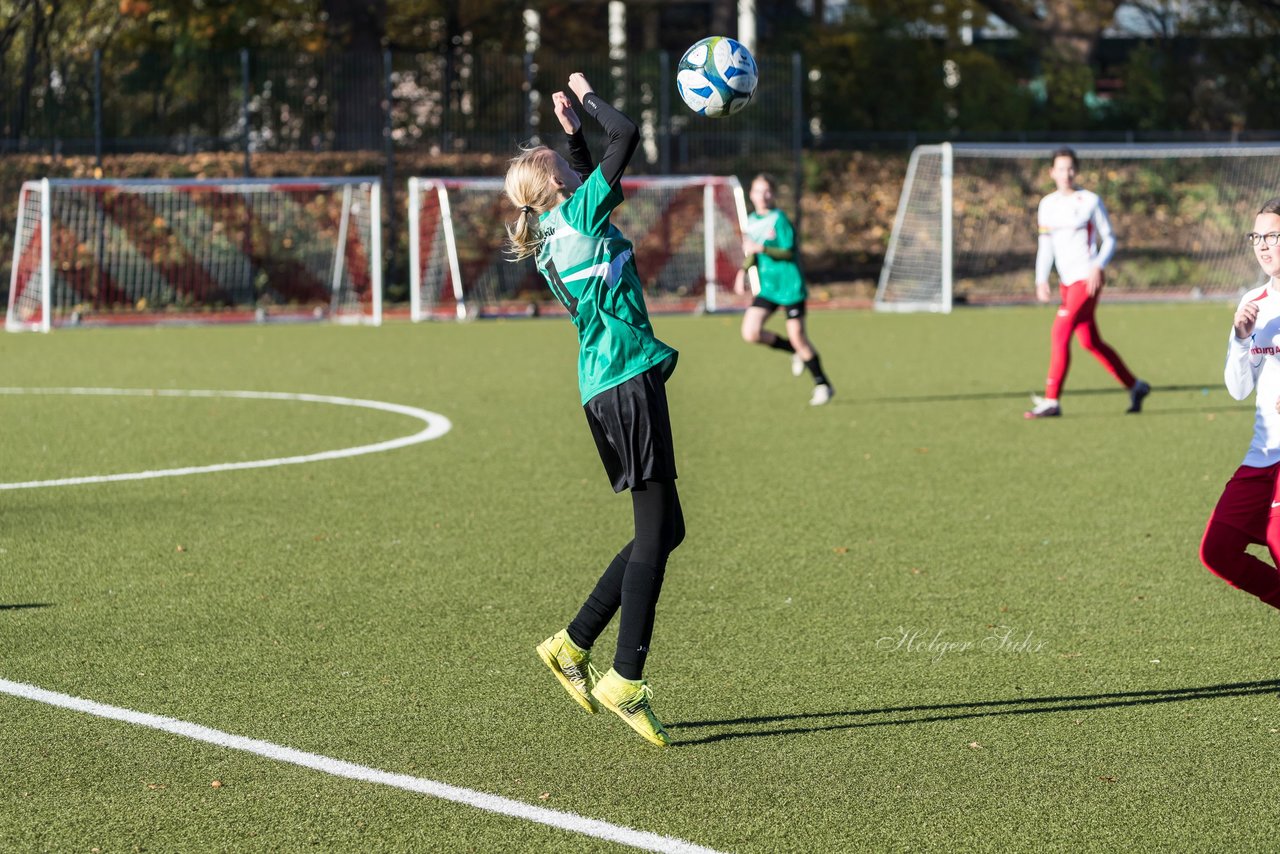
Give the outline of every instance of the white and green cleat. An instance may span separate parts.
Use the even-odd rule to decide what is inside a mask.
[[[652,692],[645,681],[625,679],[611,668],[596,684],[592,692],[596,701],[620,717],[639,734],[652,744],[665,747],[671,742],[662,725],[655,715],[650,704]]]
[[[538,655],[573,699],[589,713],[594,713],[598,710],[592,695],[592,690],[600,678],[599,672],[590,664],[590,651],[578,648],[569,637],[566,630],[561,630],[536,646]]]

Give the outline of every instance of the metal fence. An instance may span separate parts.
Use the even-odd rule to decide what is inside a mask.
[[[189,174],[183,156],[221,152],[224,176],[228,152],[243,176],[255,174],[255,157],[273,156],[279,174],[280,155],[350,153],[360,172],[383,176],[387,282],[393,299],[408,267],[402,221],[404,180],[411,175],[497,174],[521,142],[560,139],[550,94],[565,87],[570,71],[583,71],[601,93],[635,119],[642,131],[642,143],[628,170],[633,174],[736,174],[744,178],[763,168],[776,173],[793,190],[790,206],[799,217],[804,186],[801,152],[859,149],[911,150],[916,144],[966,138],[957,132],[830,133],[805,111],[809,81],[800,55],[757,55],[761,78],[753,106],[728,119],[714,120],[696,116],[681,104],[674,85],[677,56],[664,52],[636,53],[618,61],[603,55],[508,54],[482,50],[441,53],[390,52],[330,54],[238,50],[229,52],[164,52],[39,61],[25,87],[22,74],[0,74],[0,295],[8,286],[15,204],[21,183],[59,165],[4,154],[63,155],[102,160],[110,155],[148,153],[167,156],[147,164],[155,178]],[[1051,144],[1076,141],[1178,139],[1237,141],[1278,138],[1275,131],[1199,134],[1011,132],[1003,139]],[[589,120],[585,127],[594,151],[602,151],[602,140]]]
[[[326,55],[242,52],[183,55],[172,53],[64,62],[39,71],[37,85],[24,92],[14,76],[0,82],[0,152],[93,155],[144,152],[183,154],[206,151],[243,151],[249,172],[256,152],[327,151],[420,151],[444,154],[510,154],[518,143],[557,129],[550,94],[564,87],[570,71],[583,71],[602,94],[638,121],[646,136],[634,170],[662,174],[696,169],[712,158],[795,152],[804,129],[800,57],[760,57],[761,80],[754,107],[730,119],[710,120],[695,116],[680,104],[674,85],[675,57],[665,52],[637,54],[620,61],[601,56],[515,56],[494,52],[435,54],[392,53]]]
[[[387,281],[395,283],[407,266],[400,226],[401,180],[409,175],[500,169],[521,143],[562,139],[551,98],[574,70],[584,72],[600,93],[633,118],[641,128],[642,143],[628,170],[633,174],[734,173],[767,167],[799,181],[799,161],[804,129],[802,64],[799,55],[759,56],[760,81],[752,107],[726,120],[705,119],[684,108],[674,88],[677,57],[665,52],[636,53],[618,61],[603,55],[572,56],[516,55],[485,51],[432,54],[394,52],[325,54],[239,51],[214,53],[151,53],[124,57],[96,54],[84,61],[62,60],[36,68],[33,85],[24,89],[17,74],[0,78],[0,153],[90,157],[101,167],[107,156],[144,153],[182,157],[207,152],[234,153],[244,177],[254,176],[254,157],[265,154],[360,152],[363,172],[371,161],[384,180]],[[14,205],[23,180],[45,176],[14,167],[0,170],[0,294],[8,287]],[[602,151],[603,139],[589,120],[583,126],[594,151]]]

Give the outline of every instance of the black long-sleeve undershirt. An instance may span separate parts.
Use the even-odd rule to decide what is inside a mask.
[[[568,161],[572,169],[584,182],[595,167],[591,154],[580,126],[569,136],[568,145],[569,156]]]
[[[596,93],[590,92],[582,101],[584,110],[600,124],[608,136],[608,143],[600,164],[602,175],[611,186],[617,186],[638,144],[640,136],[638,128],[632,120],[599,97]],[[593,169],[590,153],[580,128],[569,137],[569,164],[584,180]]]

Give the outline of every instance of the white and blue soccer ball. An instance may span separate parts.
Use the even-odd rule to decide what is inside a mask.
[[[713,118],[732,116],[747,106],[752,100],[758,81],[757,64],[749,50],[737,41],[729,37],[713,36],[699,40],[685,52],[678,64],[676,82],[679,95],[688,107],[698,114]]]

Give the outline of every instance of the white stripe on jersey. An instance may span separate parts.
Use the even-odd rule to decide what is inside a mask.
[[[1104,204],[1095,193],[1081,188],[1068,195],[1057,192],[1045,196],[1040,202],[1038,212],[1039,242],[1036,263],[1036,282],[1047,282],[1051,268],[1056,266],[1061,282],[1068,285],[1086,278],[1092,266],[1105,267],[1114,253],[1115,239]]]
[[[1251,290],[1244,295],[1239,306],[1255,301],[1260,307],[1253,335],[1243,340],[1236,339],[1234,329],[1230,330],[1224,379],[1228,392],[1237,400],[1244,400],[1255,390],[1256,413],[1254,434],[1243,464],[1256,467],[1267,467],[1280,461],[1280,415],[1275,408],[1280,395],[1280,300],[1279,283],[1273,278],[1265,286]]]
[[[627,249],[609,263],[601,263],[588,267],[562,278],[565,283],[575,282],[593,277],[599,277],[604,278],[607,289],[612,289],[620,278],[625,264],[633,255],[633,249]]]

